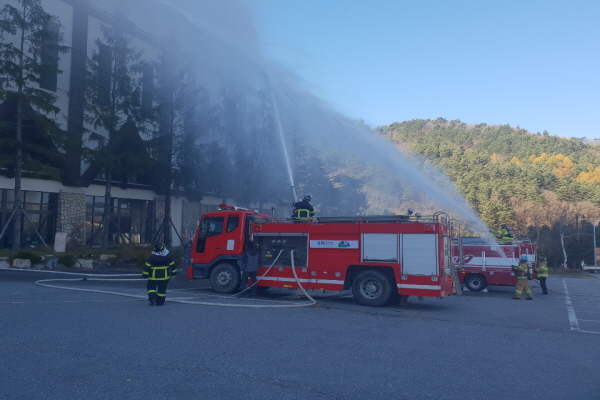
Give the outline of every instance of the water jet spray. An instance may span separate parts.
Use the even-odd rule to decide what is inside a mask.
[[[269,89],[270,96],[274,111],[274,116],[282,145],[288,173],[289,180],[291,185],[291,189],[293,194],[293,201],[295,202],[298,198],[296,193],[290,161],[289,155],[284,135],[280,116],[271,85],[267,78],[267,85]]]

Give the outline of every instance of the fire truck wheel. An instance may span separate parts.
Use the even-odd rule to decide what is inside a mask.
[[[469,274],[465,279],[464,281],[465,285],[469,291],[479,292],[483,290],[487,285],[487,281],[486,281],[485,277],[479,274]]]
[[[212,271],[210,275],[210,280],[212,288],[218,293],[223,294],[231,294],[237,292],[240,286],[240,276],[238,270],[232,265],[227,263],[223,263],[216,266]]]
[[[394,289],[393,280],[388,276],[382,272],[374,270],[368,270],[360,273],[354,278],[352,286],[352,291],[355,298],[361,305],[378,307],[386,304],[393,299],[395,294],[397,293]]]

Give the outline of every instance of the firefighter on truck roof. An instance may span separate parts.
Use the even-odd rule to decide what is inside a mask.
[[[292,216],[292,220],[297,221],[307,221],[311,220],[315,213],[313,206],[309,203],[312,199],[312,195],[305,195],[303,199],[299,201],[293,203],[294,208]]]
[[[502,224],[500,229],[496,232],[495,236],[503,242],[511,242],[514,238],[514,234],[512,230],[508,225],[504,224]]]

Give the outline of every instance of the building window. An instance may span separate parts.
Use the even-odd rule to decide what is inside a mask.
[[[98,45],[98,56],[97,87],[97,102],[100,106],[109,107],[111,103],[110,95],[111,96],[112,63],[112,49],[107,45],[100,43]]]
[[[143,200],[112,198],[110,206],[110,220],[108,224],[109,238],[108,245],[150,243],[152,240],[152,220],[154,201]],[[86,243],[89,245],[99,245],[102,240],[102,219],[105,204],[103,196],[86,196]]]
[[[42,40],[40,55],[40,79],[39,84],[41,88],[52,91],[56,91],[57,89],[58,68],[59,56],[59,29],[60,25],[56,19],[51,20],[44,31],[44,36]]]
[[[43,244],[39,236],[48,244],[54,243],[54,236],[56,229],[57,201],[58,197],[58,193],[53,193],[30,191],[21,191],[24,212],[26,214],[21,216],[13,215],[14,199],[14,190],[10,189],[0,189],[0,232],[4,230],[4,235],[0,241],[0,248],[8,248],[12,247],[12,231],[14,223],[21,223],[21,247],[26,248],[28,247],[33,248]]]
[[[149,63],[145,63],[143,66],[142,74],[142,90],[141,107],[143,115],[148,118],[152,117],[153,108],[154,90],[154,69],[153,65]]]

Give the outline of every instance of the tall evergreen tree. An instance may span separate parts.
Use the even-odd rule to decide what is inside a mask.
[[[15,158],[14,215],[17,219],[13,222],[12,246],[15,250],[20,248],[22,208],[22,179],[24,114],[27,106],[33,107],[34,112],[44,115],[56,114],[60,111],[55,104],[56,98],[55,90],[56,83],[48,82],[47,77],[58,73],[59,55],[67,52],[68,48],[60,45],[62,38],[58,31],[58,19],[44,11],[40,0],[13,0],[16,5],[6,4],[0,12],[0,97],[4,99],[12,95],[16,98],[17,108],[15,126],[8,129],[15,132]],[[45,91],[44,86],[50,89]]]
[[[115,148],[119,141],[120,128],[128,121],[136,123],[137,128],[142,127],[141,97],[141,86],[139,76],[142,69],[141,59],[142,54],[131,45],[131,38],[124,30],[125,23],[117,18],[116,22],[112,27],[102,26],[103,39],[96,40],[96,46],[89,61],[88,76],[86,114],[86,121],[92,128],[88,139],[96,144],[94,148],[87,152],[87,157],[90,162],[101,166],[105,176],[105,201],[102,222],[103,235],[101,241],[101,247],[106,248],[109,242],[110,220],[113,175],[124,170],[123,157],[119,155]]]

